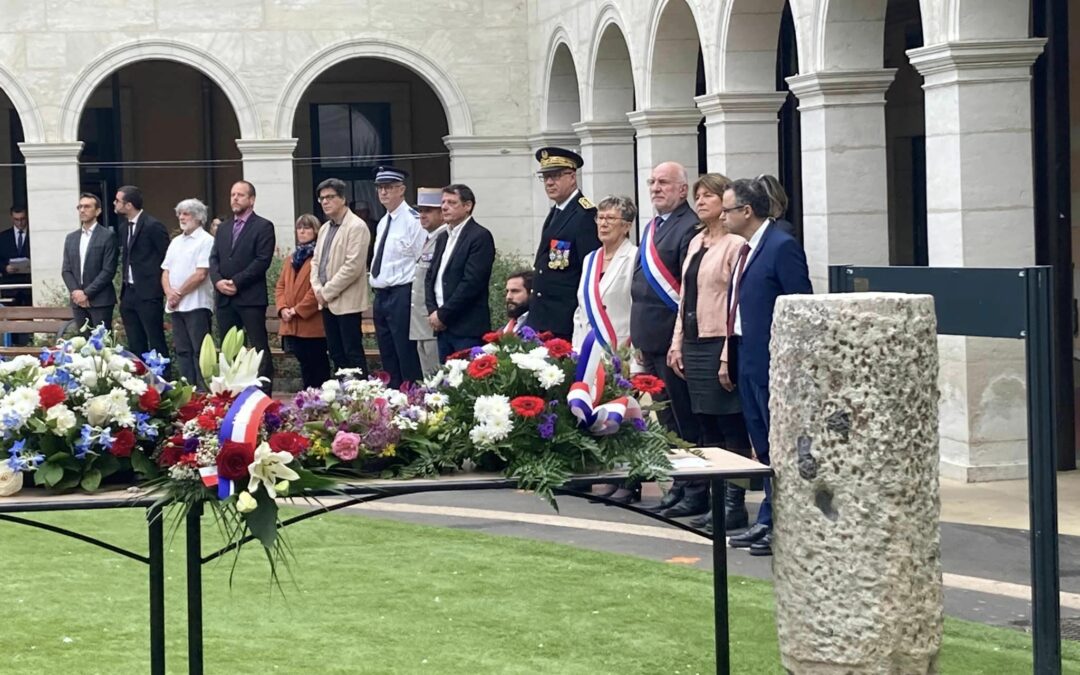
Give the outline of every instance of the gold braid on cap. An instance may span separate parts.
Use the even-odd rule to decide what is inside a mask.
[[[572,158],[561,156],[549,156],[542,156],[540,160],[540,167],[541,171],[545,171],[551,169],[563,168],[577,170],[577,166]]]

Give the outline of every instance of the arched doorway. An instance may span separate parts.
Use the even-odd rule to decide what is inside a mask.
[[[0,89],[0,210],[0,231],[11,227],[10,219],[7,217],[11,206],[25,206],[27,201],[26,186],[26,175],[23,156],[17,144],[25,140],[20,116],[11,100],[4,91]]]
[[[408,171],[410,175],[406,200],[414,204],[415,187],[442,187],[450,182],[450,161],[443,138],[448,132],[447,117],[439,97],[424,79],[410,69],[393,62],[375,58],[361,57],[343,61],[321,72],[302,93],[292,118],[292,135],[298,139],[294,166],[295,202],[300,212],[311,212],[321,219],[323,215],[315,199],[315,187],[324,179],[334,177],[346,181],[353,210],[373,228],[384,213],[374,189],[374,171],[381,164],[392,164]]]
[[[565,42],[559,42],[552,59],[547,89],[545,116],[542,126],[543,133],[554,132],[572,132],[572,125],[580,121],[581,109],[578,79],[573,56]]]
[[[80,190],[96,194],[108,205],[119,186],[132,183],[142,189],[147,210],[176,232],[177,226],[172,209],[183,198],[196,197],[207,203],[210,215],[227,216],[229,208],[228,194],[231,184],[242,177],[241,157],[235,142],[241,132],[230,101],[214,82],[190,65],[164,60],[146,60],[127,65],[105,77],[87,98],[78,123],[78,138],[84,144],[80,159]],[[102,219],[112,225],[116,217],[106,205]]]

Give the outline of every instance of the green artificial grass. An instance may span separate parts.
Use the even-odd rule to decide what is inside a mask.
[[[231,590],[228,581],[232,560],[227,557],[204,568],[205,672],[241,674],[482,673],[680,673],[713,673],[712,575],[697,569],[552,544],[336,514],[320,516],[287,531],[296,556],[283,595],[268,584],[268,566],[257,547],[244,549]],[[0,636],[0,674],[145,674],[149,669],[146,567],[75,540],[0,521]],[[770,583],[734,577],[730,581],[733,673],[781,674]],[[1030,673],[1030,637],[1020,632],[949,620],[941,660],[941,672],[968,675]],[[146,535],[141,510],[51,513],[38,518],[144,552]],[[187,672],[183,539],[181,532],[167,541],[167,672]],[[1080,644],[1066,643],[1064,672],[1080,672]],[[218,537],[209,516],[204,522],[206,551]]]

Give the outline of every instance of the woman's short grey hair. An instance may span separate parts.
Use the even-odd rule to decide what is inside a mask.
[[[621,218],[625,221],[632,223],[636,222],[638,211],[636,206],[632,198],[625,196],[607,196],[597,204],[597,211],[614,210],[618,210]]]
[[[207,222],[208,213],[206,205],[198,199],[193,198],[189,198],[183,200],[175,206],[175,212],[178,217],[182,213],[187,213],[201,225],[205,225]]]

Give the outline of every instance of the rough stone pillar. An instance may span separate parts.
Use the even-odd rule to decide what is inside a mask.
[[[911,62],[924,78],[926,118],[927,224],[930,265],[962,267],[1028,266],[1035,263],[1032,184],[1031,93],[1031,65],[1043,49],[1044,38],[943,43],[908,51]],[[1027,438],[1025,358],[1022,341],[944,336],[940,340],[942,366],[941,471],[945,477],[969,481],[1021,478],[1026,475]]]
[[[818,72],[788,78],[790,89],[799,99],[801,118],[804,241],[811,281],[819,292],[827,289],[828,265],[836,264],[889,265],[887,175],[884,95],[895,74],[895,69]]]
[[[634,130],[627,122],[603,122],[594,121],[575,124],[574,129],[580,140],[581,154],[585,162],[581,177],[581,186],[584,194],[596,203],[608,195],[621,195],[633,197],[635,193]]]
[[[543,199],[543,190],[535,176],[538,166],[533,159],[528,139],[523,136],[480,137],[476,136],[447,136],[442,139],[450,152],[451,181],[466,184],[475,192],[477,200],[475,214],[478,221],[492,231],[499,253],[521,253],[531,262],[537,246],[544,215],[538,215],[534,202],[537,192]]]
[[[651,204],[647,182],[655,165],[668,161],[675,161],[685,166],[691,183],[698,174],[698,126],[702,117],[701,111],[696,108],[658,109],[635,111],[626,115],[637,133],[637,173],[639,204],[639,221],[645,224],[655,215]]]
[[[783,665],[795,675],[900,674],[909,675],[935,673],[943,623],[939,520],[937,348],[934,306],[931,296],[876,293],[781,297],[777,302],[771,345],[771,435],[775,523],[773,549],[778,631]]]
[[[737,92],[710,94],[696,97],[695,102],[705,117],[708,171],[721,173],[732,179],[753,177],[763,173],[778,174],[778,112],[787,97],[787,92]]]
[[[25,157],[27,180],[27,202],[33,246],[31,269],[34,302],[38,305],[51,304],[65,301],[69,295],[61,278],[63,241],[67,234],[80,228],[76,209],[80,187],[78,158],[83,146],[82,142],[68,143],[20,143],[19,147]],[[111,195],[99,195],[102,199],[103,211],[111,208]]]
[[[261,139],[255,140],[239,139],[235,142],[242,155],[244,179],[255,185],[257,193],[255,211],[275,224],[276,247],[281,251],[294,249],[295,237],[295,220],[298,214],[295,207],[293,155],[297,142],[295,138],[279,139]]]

